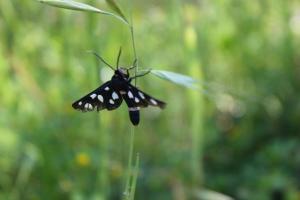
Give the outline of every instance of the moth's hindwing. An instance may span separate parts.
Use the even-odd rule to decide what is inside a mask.
[[[76,109],[80,110],[84,112],[89,111],[93,111],[95,108],[98,112],[99,111],[103,109],[112,110],[117,108],[121,105],[122,101],[122,97],[119,91],[114,90],[112,86],[111,81],[108,81],[98,88],[80,99],[74,102],[72,105],[73,108]]]
[[[130,84],[128,84],[128,88],[126,92],[126,94],[122,94],[122,95],[128,106],[129,108],[130,106],[137,107],[142,107],[153,106],[160,107],[162,110],[166,105],[166,103],[155,98],[151,96],[140,90],[134,86]]]
[[[139,111],[141,107],[146,107],[150,105],[152,106],[156,106],[162,108],[164,108],[166,104],[163,102],[152,97],[138,89],[132,85],[130,84],[128,84],[128,86],[126,90],[120,92],[128,107],[130,120],[133,124],[134,125],[138,125],[139,121]]]

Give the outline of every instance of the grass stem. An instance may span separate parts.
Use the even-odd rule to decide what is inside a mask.
[[[126,182],[124,194],[124,200],[134,200],[134,197],[137,179],[138,175],[139,161],[139,154],[137,154],[136,161],[134,169],[132,167],[132,159],[134,148],[135,128],[133,127],[131,128],[130,141],[129,155],[128,162],[128,169]],[[131,39],[134,56],[135,61],[136,59],[135,66],[135,72],[134,76],[136,76],[138,69],[138,61],[137,56],[135,43],[134,30],[132,16],[130,18],[131,23],[130,28]],[[137,79],[133,79],[135,80],[135,87],[137,84]]]

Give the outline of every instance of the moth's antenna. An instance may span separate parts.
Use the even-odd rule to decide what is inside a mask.
[[[117,59],[117,64],[116,65],[118,70],[119,66],[119,62],[122,51],[122,47],[120,47]]]
[[[109,64],[99,55],[95,52],[93,51],[87,51],[88,53],[92,53],[93,54],[100,60],[105,64],[110,67],[113,71],[115,71],[114,67],[113,67]]]

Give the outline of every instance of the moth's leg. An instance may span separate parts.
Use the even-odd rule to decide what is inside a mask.
[[[128,82],[130,82],[136,78],[144,76],[150,73],[151,71],[151,69],[149,69],[149,70],[142,74],[137,75],[133,77],[130,77],[128,80]]]
[[[129,70],[134,69],[136,67],[137,63],[137,59],[136,58],[133,62],[132,66],[126,69]]]

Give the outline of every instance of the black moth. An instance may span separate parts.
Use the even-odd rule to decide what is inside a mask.
[[[131,84],[131,81],[136,78],[143,76],[149,73],[151,71],[147,71],[146,73],[132,77],[129,76],[129,70],[135,67],[136,62],[135,61],[132,68],[126,68],[118,67],[119,60],[121,53],[121,49],[120,49],[117,61],[117,68],[116,70],[110,65],[106,62],[98,55],[94,53],[97,57],[107,65],[114,70],[114,74],[111,79],[93,91],[73,103],[72,106],[75,109],[83,111],[83,112],[96,110],[99,111],[105,109],[109,110],[113,110],[119,107],[124,99],[128,107],[130,119],[133,125],[139,125],[140,116],[139,111],[141,107],[154,106],[160,107],[162,109],[165,107],[166,103],[157,99],[152,97],[144,92],[143,92]]]

